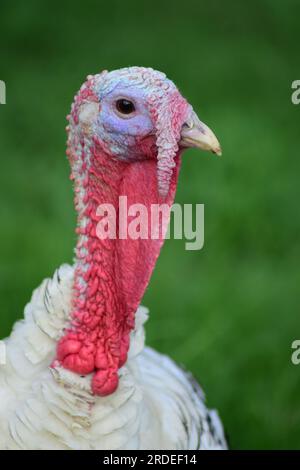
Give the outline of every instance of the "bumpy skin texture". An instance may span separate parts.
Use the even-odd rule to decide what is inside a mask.
[[[129,205],[140,202],[150,209],[151,204],[166,203],[170,206],[174,199],[180,165],[180,152],[178,146],[182,124],[190,111],[190,106],[177,90],[174,84],[162,74],[151,69],[133,67],[89,77],[75,98],[69,118],[67,154],[70,160],[75,188],[75,205],[78,215],[75,280],[73,291],[73,305],[72,322],[58,343],[57,352],[57,361],[66,368],[83,375],[93,373],[92,389],[95,394],[105,396],[115,391],[118,385],[118,369],[126,362],[129,345],[129,335],[134,326],[134,317],[150,278],[163,242],[162,236],[158,240],[145,239],[113,239],[101,240],[97,237],[96,228],[98,222],[97,209],[101,203],[110,203],[115,207],[118,221],[118,196],[127,196]],[[116,90],[120,96],[134,96],[140,108],[134,120],[118,120],[109,109],[110,96],[115,96]]]

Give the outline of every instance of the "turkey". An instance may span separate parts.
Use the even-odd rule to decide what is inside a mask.
[[[223,449],[227,446],[217,412],[208,410],[200,387],[190,375],[165,356],[144,345],[144,325],[149,312],[140,304],[164,240],[164,231],[158,221],[158,236],[129,238],[127,231],[120,233],[122,221],[119,217],[119,196],[126,196],[128,205],[141,204],[150,211],[152,204],[167,204],[170,209],[174,200],[182,153],[185,148],[195,147],[221,154],[220,146],[213,132],[201,121],[173,83],[162,73],[149,68],[130,67],[87,77],[74,100],[68,120],[67,154],[71,167],[71,178],[74,182],[75,206],[78,216],[74,266],[63,265],[33,293],[31,301],[25,308],[24,319],[16,323],[9,338],[5,340],[7,362],[0,367],[0,449],[97,449],[102,450]],[[117,216],[113,226],[118,232],[116,236],[98,236],[103,206],[113,208]]]

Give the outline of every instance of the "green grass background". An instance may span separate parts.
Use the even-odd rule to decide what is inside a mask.
[[[263,0],[241,1],[99,1],[31,1],[1,1],[0,32],[0,78],[7,83],[7,104],[0,107],[0,196],[1,200],[0,265],[0,338],[8,335],[15,320],[22,317],[24,305],[30,298],[32,290],[62,262],[71,262],[75,239],[74,230],[75,220],[68,163],[65,156],[65,118],[74,94],[88,73],[130,65],[152,66],[167,73],[193,105],[200,117],[214,129],[224,147],[222,160],[190,149],[185,155],[176,201],[182,203],[205,203],[205,248],[199,252],[185,251],[183,241],[167,241],[144,299],[152,314],[147,327],[147,343],[171,356],[191,370],[205,388],[209,405],[219,409],[233,448],[300,448],[299,367],[290,364],[291,342],[300,336],[299,310],[300,260],[299,174],[300,170],[299,147],[300,108],[291,104],[291,81],[300,79],[299,60],[299,29],[300,3],[296,1]]]

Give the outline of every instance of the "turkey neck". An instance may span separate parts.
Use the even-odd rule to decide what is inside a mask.
[[[128,329],[133,327],[133,314],[129,312],[121,298],[120,293],[119,277],[116,271],[117,258],[118,254],[116,238],[100,238],[97,234],[97,225],[100,218],[96,213],[101,204],[111,205],[115,210],[116,220],[111,221],[116,224],[116,233],[118,229],[118,211],[120,187],[123,173],[128,164],[112,159],[102,151],[100,147],[96,144],[90,156],[91,161],[83,182],[85,186],[84,191],[77,192],[76,208],[78,212],[78,240],[76,250],[76,260],[74,290],[74,310],[73,315],[75,328],[85,332],[85,341],[92,344],[96,342],[96,350],[92,349],[93,361],[89,365],[89,372],[95,369],[117,369],[126,361],[128,346],[127,334]]]
[[[107,371],[102,373],[104,380],[100,387],[102,395],[106,394],[104,388],[108,382],[114,383],[116,379],[116,371],[126,360],[129,342],[128,333],[133,325],[133,315],[126,307],[118,294],[118,279],[115,272],[117,251],[115,239],[101,239],[97,237],[97,224],[99,220],[97,210],[101,203],[110,204],[115,208],[117,213],[119,190],[123,172],[127,164],[123,162],[115,161],[109,158],[95,141],[93,147],[89,148],[85,140],[75,151],[76,155],[70,157],[77,161],[72,177],[75,181],[75,205],[78,215],[77,231],[78,239],[76,248],[75,271],[73,295],[73,304],[70,327],[60,342],[58,348],[58,358],[64,367],[80,374],[88,374],[94,371]]]
[[[103,150],[103,144],[94,138],[91,145],[83,140],[75,151],[71,149],[70,159],[73,160],[73,173],[72,177],[75,181],[75,205],[78,215],[78,240],[76,248],[75,273],[73,295],[73,305],[70,326],[58,344],[57,358],[65,368],[84,375],[95,372],[92,382],[92,389],[95,394],[104,395],[112,393],[118,385],[118,369],[126,362],[130,339],[130,332],[134,327],[134,316],[148,283],[163,241],[162,237],[154,240],[148,239],[118,239],[119,221],[119,196],[126,196],[128,206],[136,203],[143,204],[150,211],[151,204],[161,202],[157,192],[156,159],[131,163],[114,159]],[[101,204],[109,204],[114,207],[116,215],[116,239],[97,237],[97,226],[100,218],[97,214],[97,210]],[[168,197],[164,202],[171,204],[174,199],[179,163],[174,172]]]

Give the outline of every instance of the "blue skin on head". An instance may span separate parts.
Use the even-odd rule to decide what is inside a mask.
[[[149,113],[146,100],[146,94],[144,90],[138,89],[133,86],[124,88],[124,84],[119,84],[111,91],[100,98],[101,107],[97,124],[97,132],[100,138],[109,146],[111,153],[122,158],[128,158],[133,151],[136,144],[136,137],[141,138],[154,133],[154,126]],[[132,114],[121,117],[117,110],[116,105],[116,101],[123,98],[130,101],[134,104],[135,110]]]
[[[129,75],[120,77],[116,71],[109,73],[106,78],[104,86],[102,85],[98,93],[100,104],[100,112],[97,121],[97,128],[95,131],[100,138],[108,147],[111,153],[119,158],[129,159],[140,157],[137,154],[138,148],[136,145],[137,140],[155,133],[155,125],[151,118],[148,100],[149,96],[155,93],[156,97],[166,94],[166,90],[160,89],[154,85],[147,84],[142,80],[138,82],[132,80]],[[123,98],[130,101],[134,104],[135,110],[132,114],[125,116],[121,116],[116,107],[116,101]],[[165,82],[166,88],[175,90],[176,86],[161,73],[160,78]]]

